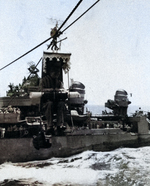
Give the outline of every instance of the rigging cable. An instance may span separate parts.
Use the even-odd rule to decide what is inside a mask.
[[[73,10],[72,11],[68,16],[64,22],[62,24],[57,31],[58,33],[60,30],[71,16],[80,4],[83,0],[80,0]]]
[[[66,19],[62,24],[59,29],[58,29],[56,33],[53,37],[49,37],[48,39],[44,40],[44,41],[33,48],[19,57],[14,60],[5,66],[0,69],[0,71],[4,69],[12,64],[22,58],[26,55],[30,53],[34,50],[42,45],[51,39],[58,35],[58,33],[60,30],[64,25],[76,9],[82,1],[82,0],[79,1],[79,2],[69,15]],[[66,30],[78,20],[87,12],[95,5],[101,0],[98,0],[89,8],[81,15],[67,27],[61,32],[59,33],[61,34]]]
[[[86,13],[94,6],[101,0],[98,0],[91,6],[82,14],[74,21],[67,27],[61,32],[63,33],[65,31],[77,21]]]
[[[44,41],[33,48],[19,57],[8,64],[0,69],[0,71],[12,64],[20,59],[34,50],[48,41],[54,37],[55,36],[51,37],[50,37]],[[82,1],[83,0],[80,0],[73,10],[71,12],[64,22],[62,24],[58,30],[59,32],[60,30],[70,17],[77,8]],[[55,34],[56,35],[58,32]]]

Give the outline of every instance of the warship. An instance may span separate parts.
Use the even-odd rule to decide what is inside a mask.
[[[67,90],[63,86],[63,73],[69,73],[71,53],[62,53],[58,52],[58,37],[66,30],[65,28],[62,32],[61,29],[82,1],[80,0],[79,2],[64,22],[58,29],[57,24],[51,31],[51,37],[15,60],[6,66],[0,69],[1,70],[11,64],[28,54],[41,45],[50,40],[47,50],[43,52],[43,56],[38,63],[42,62],[42,68],[41,79],[38,75],[37,65],[31,64],[28,69],[31,74],[23,79],[22,83],[17,86],[10,84],[7,93],[7,97],[0,97],[0,145],[1,149],[0,154],[0,164],[7,161],[16,162],[22,162],[36,160],[42,160],[54,157],[65,157],[79,153],[86,150],[103,151],[109,151],[121,147],[137,147],[150,145],[149,120],[150,113],[145,114],[140,110],[131,116],[126,115],[128,107],[131,103],[128,98],[128,93],[124,90],[117,90],[113,100],[108,99],[104,105],[112,111],[108,113],[104,111],[98,115],[93,115],[91,111],[85,110],[85,106],[88,102],[85,98],[85,85],[81,82],[72,80],[72,81]],[[94,6],[99,1],[97,1],[77,19],[73,23],[75,22]]]

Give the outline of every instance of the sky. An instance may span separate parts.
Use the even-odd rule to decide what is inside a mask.
[[[146,0],[100,0],[95,6],[73,25],[62,34],[60,39],[67,37],[67,39],[61,43],[61,48],[60,52],[72,53],[71,58],[71,69],[69,74],[69,78],[82,82],[86,88],[86,98],[90,104],[103,105],[109,99],[114,99],[115,92],[119,89],[123,89],[127,91],[132,105],[148,106],[150,111],[150,83],[149,79],[150,66],[149,62],[150,56],[150,1]],[[77,0],[17,0],[0,0],[0,68],[6,65],[37,45],[50,37],[50,32],[58,20],[59,27],[79,1]],[[49,41],[40,47],[10,66],[0,71],[0,96],[5,96],[10,83],[17,85],[22,82],[23,77],[29,75],[27,68],[28,68],[31,61],[37,63],[42,56],[47,47]],[[63,28],[64,29],[93,4],[96,0],[83,0],[79,7],[67,22]],[[65,85],[67,89],[67,75],[65,78]],[[37,67],[41,70],[41,64]],[[130,97],[131,92],[133,97]]]

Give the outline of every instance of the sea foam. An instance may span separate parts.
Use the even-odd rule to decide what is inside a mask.
[[[23,163],[15,163],[7,162],[0,165],[0,183],[5,185],[6,180],[8,181],[17,180],[23,183],[22,185],[28,184],[33,185],[81,185],[93,186],[97,185],[104,186],[110,185],[114,186],[118,185],[146,186],[150,185],[150,180],[149,176],[150,168],[150,147],[144,147],[140,148],[120,148],[113,151],[106,152],[102,152],[86,151],[77,155],[72,156],[67,158],[53,158],[43,161],[35,161]]]

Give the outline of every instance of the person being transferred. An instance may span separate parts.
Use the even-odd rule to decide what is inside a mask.
[[[63,84],[60,77],[61,75],[61,66],[57,64],[57,61],[55,65],[55,63],[48,69],[48,73],[42,78],[42,89],[44,93],[42,96],[41,100],[42,112],[43,110],[47,120],[47,131],[52,131],[53,129],[53,117],[55,113],[56,115],[56,127],[58,131],[63,127],[64,121],[65,99],[61,99],[61,94],[60,90],[63,89]]]
[[[63,88],[63,84],[61,80],[60,81],[60,77],[61,67],[59,65],[54,63],[51,67],[50,69],[49,67],[49,71],[46,76],[43,77],[42,82],[42,88],[45,89],[51,89],[49,88],[54,89],[59,89]]]

